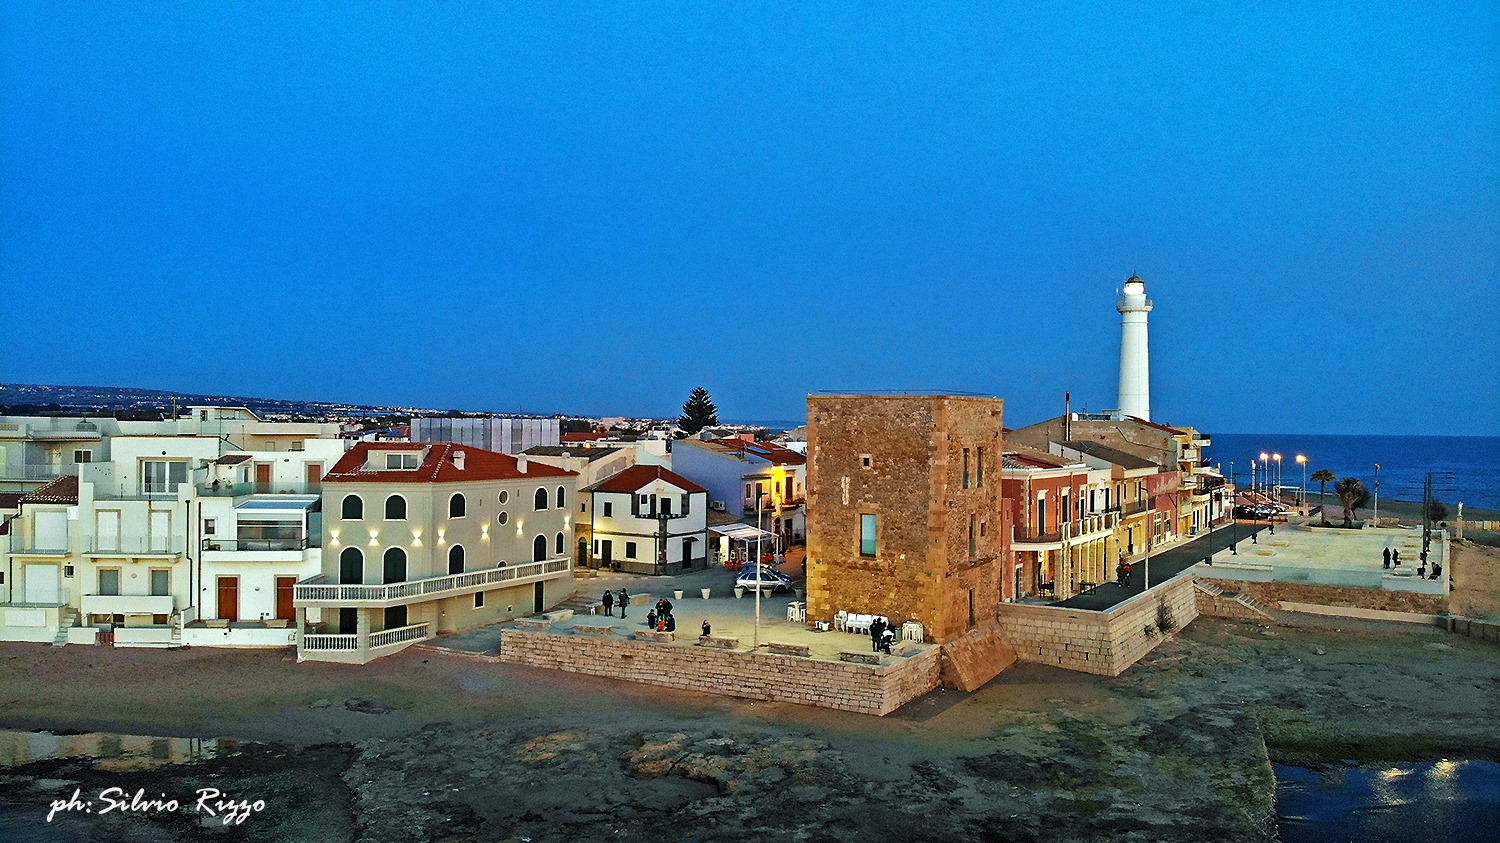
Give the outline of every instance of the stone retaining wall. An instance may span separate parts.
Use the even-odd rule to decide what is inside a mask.
[[[1049,606],[1006,604],[1001,607],[999,618],[1001,635],[1014,647],[1017,660],[1044,664],[1112,677],[1124,672],[1156,646],[1171,632],[1186,626],[1199,615],[1191,574],[1185,573],[1105,612],[1086,611]],[[1170,617],[1171,630],[1164,633],[1158,627],[1163,604]]]
[[[907,702],[936,688],[939,680],[939,650],[934,646],[908,657],[887,657],[881,666],[860,665],[798,657],[668,645],[651,642],[577,636],[508,629],[503,632],[499,660],[508,663],[559,670],[647,684],[748,698],[802,704],[879,715],[888,714]]]
[[[1449,609],[1446,595],[1424,594],[1393,590],[1271,581],[1263,582],[1215,578],[1211,580],[1225,591],[1243,593],[1273,608],[1278,608],[1281,602],[1300,603],[1432,615],[1445,615]]]
[[[1456,616],[1452,616],[1447,619],[1447,628],[1451,632],[1494,642],[1500,642],[1500,621],[1487,621]]]
[[[1266,623],[1270,620],[1253,609],[1227,596],[1215,596],[1200,591],[1195,595],[1199,614],[1209,616]]]

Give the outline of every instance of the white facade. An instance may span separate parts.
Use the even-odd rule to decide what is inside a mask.
[[[590,489],[588,505],[592,528],[592,558],[600,566],[634,573],[665,574],[706,567],[709,553],[706,525],[708,494],[701,490],[690,490],[667,479],[654,478],[630,490],[606,491]]]
[[[1122,414],[1150,421],[1148,326],[1148,315],[1153,309],[1153,302],[1146,298],[1144,283],[1139,277],[1133,275],[1124,285],[1123,296],[1117,303],[1117,310],[1122,316],[1122,328],[1118,396],[1118,408]]]
[[[113,634],[117,646],[172,646],[184,644],[286,645],[293,583],[320,570],[318,492],[322,475],[346,449],[335,425],[268,423],[239,408],[192,408],[192,415],[173,421],[105,424],[88,462],[74,462],[70,473],[30,493],[0,541],[5,577],[0,586],[0,639],[93,643],[99,630]]]

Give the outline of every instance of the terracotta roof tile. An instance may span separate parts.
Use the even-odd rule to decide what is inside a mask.
[[[659,465],[645,465],[637,464],[618,473],[585,490],[592,492],[634,493],[658,479],[671,484],[687,492],[707,492],[707,489]]]
[[[65,475],[23,495],[19,500],[20,504],[35,503],[78,503],[79,481],[77,475]]]
[[[515,480],[550,477],[576,477],[576,473],[532,460],[524,473],[519,470],[517,457],[455,443],[361,442],[344,454],[324,478],[323,482],[361,482],[440,483],[474,481]],[[426,453],[421,465],[415,470],[364,470],[370,451],[385,452],[414,451]],[[460,469],[453,463],[454,455],[463,453],[464,468]]]

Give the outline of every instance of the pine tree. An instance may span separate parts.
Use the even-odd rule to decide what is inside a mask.
[[[678,426],[686,435],[693,435],[707,427],[718,425],[717,408],[706,389],[697,386],[683,405],[683,414],[677,421]]]

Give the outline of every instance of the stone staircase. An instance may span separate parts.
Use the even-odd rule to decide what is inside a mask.
[[[1212,581],[1195,577],[1193,581],[1195,588],[1215,601],[1225,601],[1238,605],[1239,609],[1221,613],[1225,616],[1245,618],[1279,624],[1285,622],[1281,610],[1272,608],[1244,593],[1228,592]]]
[[[52,643],[52,647],[61,647],[67,645],[68,635],[68,630],[75,625],[78,615],[77,611],[70,607],[63,607],[60,611],[60,625]]]
[[[588,615],[591,609],[599,605],[600,594],[579,592],[575,592],[571,597],[554,607],[552,611],[567,609],[572,610],[575,615]]]

